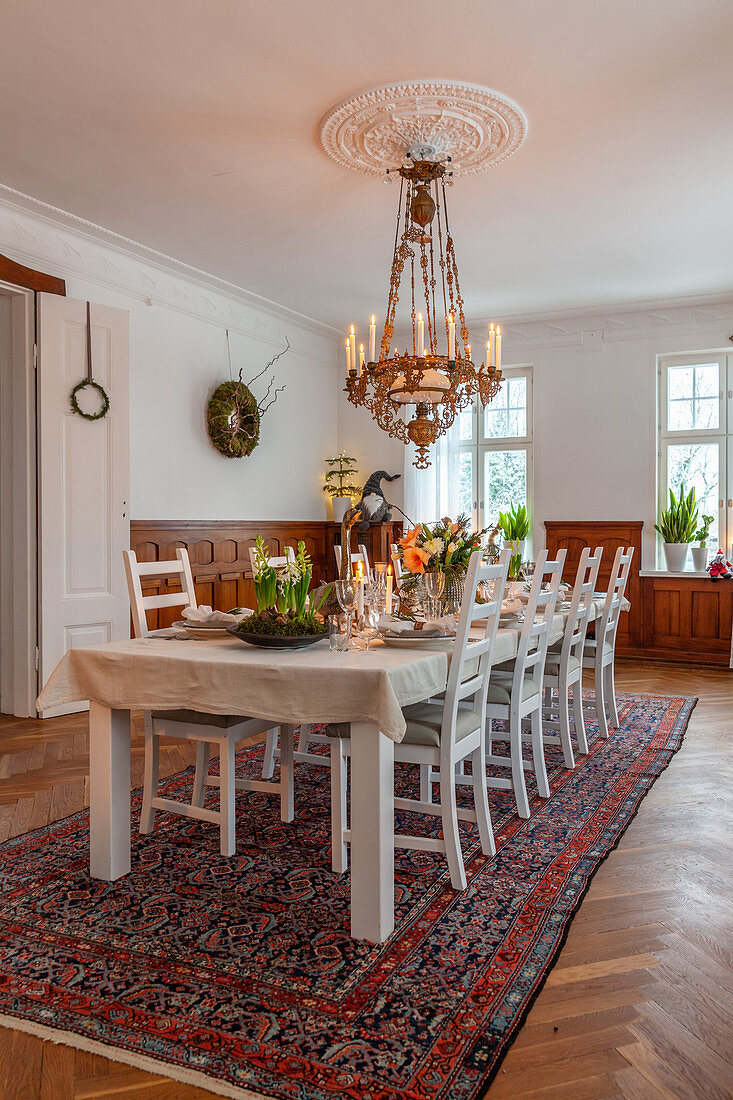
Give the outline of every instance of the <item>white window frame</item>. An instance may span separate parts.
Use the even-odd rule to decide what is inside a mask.
[[[657,484],[655,522],[663,508],[667,507],[669,498],[667,485],[668,473],[667,450],[669,445],[692,443],[711,443],[719,446],[719,483],[718,516],[719,544],[730,554],[733,537],[733,433],[733,354],[718,350],[707,352],[657,356],[658,396],[657,435]],[[710,364],[715,362],[719,363],[719,420],[717,429],[671,430],[668,426],[668,368]],[[662,538],[657,532],[656,545],[657,566],[665,567]]]
[[[472,413],[472,439],[460,440],[459,447],[461,453],[468,451],[473,453],[473,482],[472,521],[475,529],[483,528],[496,518],[485,514],[485,488],[484,479],[485,453],[492,451],[522,450],[526,452],[526,481],[527,505],[530,515],[533,516],[534,482],[533,445],[533,368],[530,364],[502,368],[502,374],[505,380],[527,378],[526,436],[486,437],[484,433],[484,407],[478,402],[474,402]],[[530,528],[529,543],[532,533]]]

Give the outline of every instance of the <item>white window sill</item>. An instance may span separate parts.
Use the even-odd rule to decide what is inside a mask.
[[[691,569],[682,571],[672,571],[661,569],[652,569],[640,570],[639,577],[668,577],[700,579],[710,578],[708,571],[696,571]]]

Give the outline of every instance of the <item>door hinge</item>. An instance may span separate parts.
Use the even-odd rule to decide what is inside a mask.
[[[35,670],[38,671],[40,662],[39,647],[35,647],[34,662]]]
[[[37,343],[34,342],[33,347],[33,364],[34,370],[37,370],[38,362],[38,348]]]

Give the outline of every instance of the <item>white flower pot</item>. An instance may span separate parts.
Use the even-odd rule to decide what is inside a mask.
[[[332,500],[333,514],[334,522],[341,523],[347,510],[351,507],[352,501],[351,497],[340,497],[334,496],[330,499]]]
[[[664,550],[667,569],[671,572],[683,572],[687,562],[689,543],[668,543],[664,542]]]
[[[693,564],[693,569],[698,572],[702,572],[705,571],[708,563],[709,553],[707,546],[700,546],[698,547],[692,547],[691,551]]]

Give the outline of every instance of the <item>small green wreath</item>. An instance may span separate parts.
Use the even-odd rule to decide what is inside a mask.
[[[224,456],[238,458],[250,455],[259,442],[260,432],[260,412],[257,401],[247,385],[240,381],[223,382],[215,390],[209,402],[207,413],[208,433],[215,448]]]
[[[77,383],[71,391],[70,400],[72,410],[84,418],[90,421],[95,421],[105,417],[110,407],[109,397],[103,387],[97,382],[87,378]],[[80,406],[78,402],[77,396],[80,391],[86,387],[90,387],[98,392],[101,398],[102,402],[101,408],[95,413],[89,413],[84,411]]]

